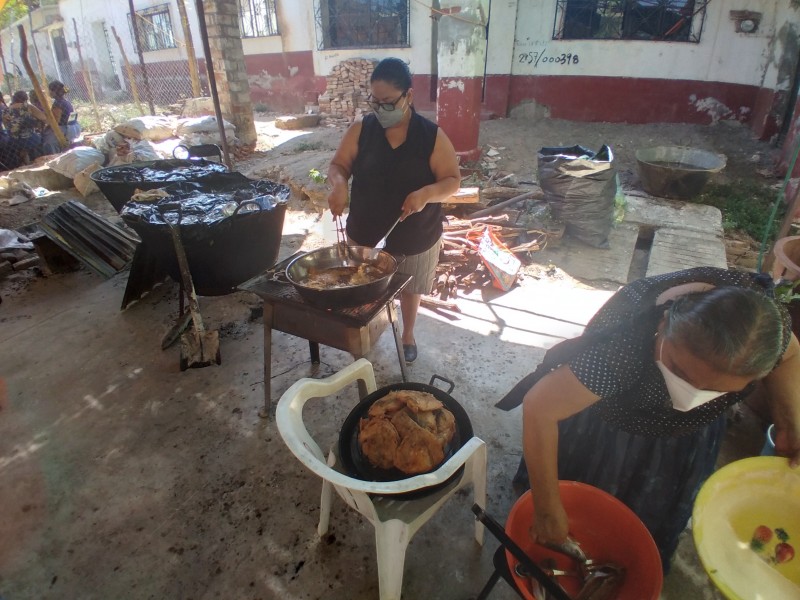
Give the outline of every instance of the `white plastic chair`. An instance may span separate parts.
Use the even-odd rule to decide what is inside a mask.
[[[475,436],[435,471],[394,482],[371,482],[353,478],[336,469],[338,458],[332,449],[326,462],[323,452],[307,431],[302,418],[303,405],[310,399],[334,395],[350,383],[360,380],[368,393],[377,390],[372,364],[362,358],[328,378],[320,379],[303,378],[295,383],[281,396],[276,409],[276,421],[279,432],[292,453],[308,468],[323,479],[318,535],[322,536],[328,531],[332,485],[347,504],[366,517],[375,528],[380,600],[400,600],[406,548],[416,531],[457,491],[472,483],[474,488],[474,501],[482,506],[486,506],[486,480],[487,454],[485,442]],[[466,467],[461,477],[436,491],[418,498],[401,500],[381,495],[401,494],[444,483],[462,466]],[[482,545],[484,534],[484,524],[475,520],[475,540]]]

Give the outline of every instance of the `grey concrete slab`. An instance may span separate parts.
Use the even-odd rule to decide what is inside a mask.
[[[595,248],[565,235],[559,246],[545,249],[533,255],[533,261],[539,264],[555,264],[569,275],[579,280],[590,281],[605,281],[617,283],[621,285],[626,283],[639,232],[637,225],[624,223],[612,228],[609,238],[610,249]]]
[[[653,240],[646,275],[651,276],[699,266],[710,266],[722,268],[727,268],[727,261],[723,239],[712,232],[706,233],[690,230],[661,228],[656,231]]]
[[[625,193],[626,203],[624,222],[630,224],[653,228],[674,228],[689,231],[694,231],[710,234],[722,235],[722,219],[720,210],[713,206],[654,197],[638,191]]]

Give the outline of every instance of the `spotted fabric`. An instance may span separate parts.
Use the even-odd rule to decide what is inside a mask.
[[[602,419],[628,433],[650,436],[681,436],[712,423],[731,405],[740,401],[750,393],[752,385],[739,392],[726,394],[686,412],[675,410],[672,406],[665,382],[654,361],[655,341],[658,319],[642,320],[635,317],[644,310],[654,306],[659,295],[673,287],[692,282],[710,283],[716,287],[731,286],[767,291],[752,274],[707,267],[701,267],[638,280],[620,289],[598,312],[586,327],[587,332],[616,327],[616,332],[603,340],[592,344],[569,362],[570,369],[581,383],[601,398],[593,408]],[[784,307],[780,306],[784,319],[783,350],[787,347],[791,333],[791,319]],[[619,331],[619,325],[627,322],[632,326]]]

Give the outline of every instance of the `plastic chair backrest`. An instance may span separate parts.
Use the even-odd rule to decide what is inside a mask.
[[[319,398],[329,394],[340,384],[338,389],[350,382],[361,378],[365,380],[368,392],[375,391],[376,387],[371,363],[365,359],[360,359],[332,377],[341,376],[337,383],[324,383],[319,380],[304,378],[292,385],[282,396],[276,409],[276,421],[279,432],[292,453],[308,468],[317,475],[335,486],[366,493],[384,495],[401,494],[440,484],[451,477],[482,442],[479,438],[473,437],[449,459],[434,471],[398,481],[384,482],[374,482],[353,478],[329,466],[321,449],[308,432],[302,418],[302,413],[305,403],[312,398]]]
[[[222,151],[219,145],[213,144],[200,144],[198,145],[187,146],[181,145],[177,147],[185,147],[189,158],[215,158],[220,162],[222,162]]]

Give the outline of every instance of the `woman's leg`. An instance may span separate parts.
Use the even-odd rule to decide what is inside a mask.
[[[401,338],[403,345],[411,345],[415,344],[414,331],[415,322],[421,299],[421,294],[415,293],[409,293],[405,292],[401,292],[400,301],[403,329]]]

